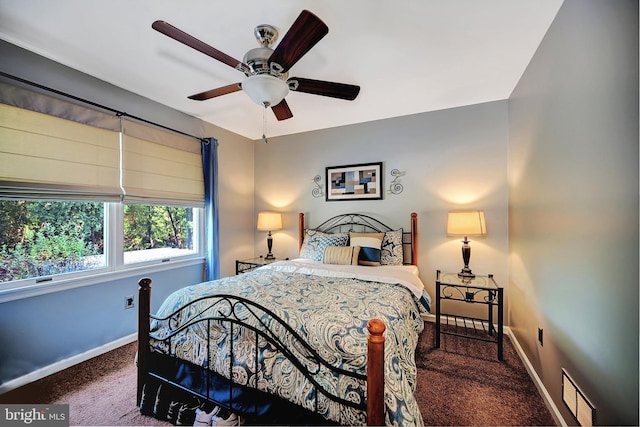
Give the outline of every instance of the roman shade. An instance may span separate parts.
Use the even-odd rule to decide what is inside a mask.
[[[201,144],[193,138],[50,96],[0,82],[0,199],[52,199],[122,201],[129,203],[143,203],[203,207],[204,203]]]
[[[85,199],[111,201],[119,201],[121,193],[119,182],[119,132],[99,128],[37,112],[0,103],[0,199],[69,199],[80,200]]]
[[[201,146],[192,138],[137,123],[123,119],[122,152],[122,185],[124,189],[123,200],[128,203],[161,203],[167,205],[178,205],[204,207],[204,191]]]

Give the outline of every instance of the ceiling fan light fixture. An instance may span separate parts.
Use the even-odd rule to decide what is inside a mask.
[[[254,102],[261,106],[274,106],[280,103],[285,98],[289,91],[289,86],[286,82],[276,77],[266,74],[259,74],[257,75],[249,76],[242,82],[242,88]]]

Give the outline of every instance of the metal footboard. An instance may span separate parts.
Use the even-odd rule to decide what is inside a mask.
[[[208,392],[204,395],[199,391],[186,389],[171,378],[165,378],[151,370],[148,362],[151,340],[154,339],[154,352],[160,350],[169,355],[174,355],[173,338],[190,328],[202,326],[207,332],[206,368],[212,369],[212,345],[211,326],[214,321],[228,335],[229,347],[229,371],[223,375],[229,379],[229,402],[233,402],[234,385],[258,390],[258,373],[264,368],[260,348],[267,343],[285,357],[308,381],[314,388],[314,412],[318,412],[321,395],[333,402],[367,413],[371,411],[366,424],[383,424],[383,382],[384,324],[376,319],[369,322],[368,372],[374,368],[378,373],[373,376],[379,386],[368,384],[366,400],[355,398],[348,400],[327,389],[317,377],[321,374],[341,375],[352,378],[354,382],[367,382],[367,375],[334,367],[320,355],[296,331],[274,312],[246,298],[227,294],[214,295],[193,300],[164,318],[149,314],[150,304],[151,279],[145,278],[139,281],[139,301],[138,404],[141,398],[142,388],[146,378],[155,378],[190,392],[202,398],[220,404]],[[235,334],[241,330],[252,338],[254,350],[252,366],[244,366],[249,372],[244,383],[234,376],[235,356]],[[160,337],[150,332],[150,322],[163,324],[169,332]]]

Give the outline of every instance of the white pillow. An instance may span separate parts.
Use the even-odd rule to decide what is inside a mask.
[[[403,229],[402,229],[385,232],[381,247],[381,265],[401,265],[404,263],[403,248]]]

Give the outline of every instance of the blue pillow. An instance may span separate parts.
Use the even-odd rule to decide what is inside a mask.
[[[381,266],[381,251],[382,241],[384,237],[384,233],[361,233],[351,232],[349,234],[351,246],[360,246],[360,250],[358,264],[368,266]]]
[[[346,233],[338,233],[332,234],[326,233],[316,230],[309,229],[305,231],[305,235],[299,257],[322,262],[326,246],[348,246],[349,235]]]

